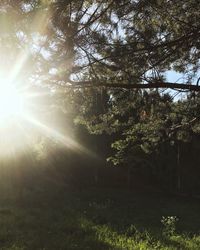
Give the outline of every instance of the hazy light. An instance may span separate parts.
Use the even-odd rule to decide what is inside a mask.
[[[30,80],[31,78],[32,70],[34,70],[31,59],[34,54],[42,54],[43,57],[48,56],[47,52],[43,47],[47,37],[49,18],[51,17],[51,13],[47,7],[55,1],[42,0],[42,2],[45,8],[37,11],[33,17],[29,32],[31,36],[26,34],[21,31],[17,34],[22,43],[25,41],[24,49],[19,54],[18,48],[12,45],[10,49],[4,53],[4,48],[0,47],[0,52],[4,55],[8,62],[9,63],[4,63],[5,60],[1,60],[0,67],[0,162],[5,156],[9,158],[17,156],[19,152],[31,150],[28,146],[33,146],[33,137],[37,137],[37,133],[50,139],[55,141],[61,145],[68,147],[76,151],[96,157],[97,156],[85,148],[70,136],[68,132],[62,133],[56,127],[52,127],[50,122],[46,122],[45,115],[49,109],[48,106],[42,103],[48,102],[48,96],[55,92],[50,89],[46,91],[42,90],[38,91],[38,87],[34,89],[33,85],[37,86],[37,82],[42,83],[41,79],[37,80],[37,73],[35,76],[35,82]],[[27,12],[31,11],[32,6],[28,4],[24,4],[24,11]],[[28,36],[32,41],[30,44],[26,41]],[[53,69],[49,71],[52,75],[57,69]],[[7,25],[0,25],[3,27]]]
[[[22,114],[24,110],[24,98],[22,94],[20,94],[16,88],[6,80],[0,79],[0,125],[8,120],[13,118]]]
[[[24,117],[27,121],[35,126],[38,130],[39,131],[48,138],[53,140],[68,148],[75,150],[76,152],[83,153],[95,158],[98,156],[80,144],[78,142],[68,135],[65,135],[61,133],[56,129],[55,129],[50,126],[46,125],[33,117],[33,116],[28,115],[28,112]]]
[[[32,134],[32,127],[35,127],[38,132],[38,135],[41,134],[47,138],[51,139],[60,144],[77,152],[86,154],[96,158],[96,156],[94,153],[89,151],[89,150],[81,145],[69,135],[60,133],[58,129],[52,127],[51,125],[41,121],[40,109],[42,108],[39,104],[37,98],[45,99],[51,91],[42,93],[37,93],[27,89],[22,88],[21,90],[16,87],[24,84],[20,83],[15,85],[10,83],[9,81],[2,78],[0,81],[0,158],[5,157],[17,156],[20,151],[29,149],[28,144],[32,144],[33,142],[29,135],[33,136],[37,134]],[[31,110],[37,110],[36,113]]]

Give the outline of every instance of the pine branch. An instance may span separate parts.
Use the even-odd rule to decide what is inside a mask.
[[[193,123],[197,121],[198,118],[196,117],[194,118],[188,122],[186,123],[176,125],[170,128],[170,131],[174,131],[179,129],[183,127],[192,125]]]
[[[163,82],[158,82],[160,81],[147,83],[136,84],[132,84],[114,83],[108,83],[88,81],[81,81],[79,82],[71,81],[67,83],[69,84],[67,85],[63,85],[63,87],[68,88],[84,88],[99,87],[103,87],[113,89],[113,88],[123,89],[153,89],[153,88],[157,89],[161,88],[172,89],[179,91],[179,90],[198,91],[200,91],[200,86],[192,84],[179,83]]]

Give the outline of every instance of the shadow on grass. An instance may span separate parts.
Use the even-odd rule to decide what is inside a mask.
[[[34,250],[38,249],[45,250],[65,249],[70,250],[102,249],[113,249],[110,245],[98,239],[92,224],[91,222],[84,218],[82,214],[74,210],[68,203],[58,202],[58,199],[41,197],[30,197],[19,201],[18,199],[17,203],[9,204],[9,207],[3,206],[0,210],[0,222],[1,226],[0,235],[0,249],[5,250],[10,249],[15,250]]]
[[[138,230],[143,231],[147,230],[151,236],[158,240],[162,240],[163,245],[172,247],[175,249],[184,249],[184,244],[179,241],[171,239],[164,239],[161,234],[162,226],[160,222],[162,216],[173,215],[178,216],[180,222],[178,226],[179,231],[194,233],[198,233],[200,216],[199,213],[200,204],[195,201],[188,201],[171,197],[163,197],[163,195],[138,194],[127,191],[95,189],[90,189],[79,192],[72,192],[64,190],[52,190],[40,192],[26,192],[23,198],[19,200],[14,199],[8,199],[1,202],[0,211],[0,222],[1,226],[0,235],[0,249],[5,250],[56,250],[91,250],[105,250],[130,249]],[[143,240],[141,235],[139,240]],[[125,246],[129,244],[130,248]],[[122,242],[121,244],[117,240]]]
[[[192,234],[199,233],[200,213],[199,215],[200,204],[199,200],[180,198],[158,194],[136,193],[125,190],[124,191],[114,190],[94,190],[83,193],[80,197],[81,208],[84,207],[85,213],[89,219],[98,224],[104,224],[111,223],[114,229],[120,232],[126,230],[132,225],[141,230],[149,230],[158,234],[163,228],[161,221],[162,216],[174,216],[178,217],[177,230],[181,233]]]

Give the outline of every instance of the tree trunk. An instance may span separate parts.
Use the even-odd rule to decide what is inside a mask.
[[[180,144],[178,141],[177,148],[177,186],[179,192],[181,189],[181,171],[180,156]]]
[[[130,188],[131,186],[131,167],[128,167],[127,172],[127,187]]]

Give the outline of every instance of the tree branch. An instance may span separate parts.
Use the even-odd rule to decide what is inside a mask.
[[[194,118],[188,122],[186,123],[176,125],[170,128],[170,132],[173,131],[178,130],[178,129],[183,127],[192,125],[193,123],[197,121],[197,117]]]
[[[200,91],[200,86],[192,84],[179,83],[163,82],[142,83],[140,84],[133,84],[113,83],[107,83],[91,81],[79,81],[81,82],[69,81],[70,85],[62,85],[63,87],[70,88],[83,88],[100,87],[104,87],[114,89],[112,88],[127,89],[148,89],[157,88],[155,89],[162,88],[166,88],[177,90],[199,91]]]

